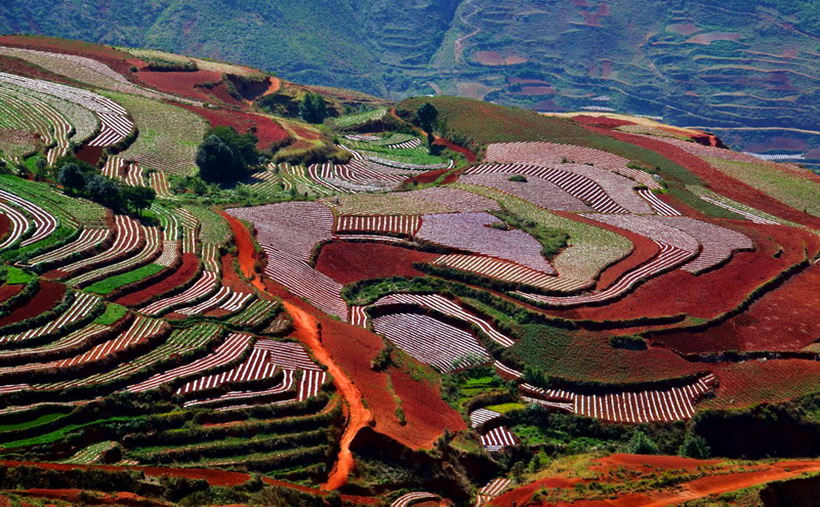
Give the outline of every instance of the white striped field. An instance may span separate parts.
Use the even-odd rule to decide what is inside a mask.
[[[29,201],[10,192],[0,189],[0,199],[4,200],[11,204],[20,208],[33,218],[34,226],[34,230],[31,236],[21,242],[20,246],[24,247],[46,238],[54,232],[58,225],[58,221],[53,215],[36,204]]]
[[[176,295],[161,299],[139,309],[140,312],[149,315],[158,315],[165,312],[174,307],[185,304],[206,296],[215,290],[219,278],[216,273],[209,271],[203,271],[199,279],[190,287],[181,293]]]
[[[446,254],[436,259],[433,263],[452,268],[471,272],[504,281],[526,284],[546,290],[571,292],[589,286],[591,282],[550,275],[513,262],[478,255]]]

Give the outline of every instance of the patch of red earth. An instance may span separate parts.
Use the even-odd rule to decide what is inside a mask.
[[[12,285],[0,285],[0,303],[3,303],[5,301],[21,292],[25,285],[23,284],[16,284]]]
[[[717,391],[718,398],[706,402],[708,408],[733,409],[748,407],[762,403],[776,403],[817,392],[817,379],[820,379],[820,362],[811,360],[789,359],[791,360],[749,361],[739,363],[720,363],[709,365],[709,369],[720,379],[720,385]]]
[[[602,27],[601,22],[602,19],[610,15],[609,5],[601,1],[596,11],[590,11],[582,10],[581,14],[584,18],[586,26],[597,27]]]
[[[84,144],[76,154],[77,158],[84,162],[96,167],[99,162],[101,157],[103,153],[104,147],[96,146],[91,146]]]
[[[0,36],[0,45],[14,47],[81,56],[97,60],[107,65],[130,80],[135,80],[130,70],[132,66],[140,66],[144,63],[129,54],[106,46],[79,41],[46,37],[39,36],[35,37],[16,35]]]
[[[413,267],[413,263],[430,263],[440,255],[402,247],[378,243],[366,243],[343,241],[334,241],[323,246],[316,262],[316,269],[330,277],[338,283],[347,284],[366,279],[394,276],[414,277],[425,275]]]
[[[814,229],[820,229],[820,218],[804,213],[774,199],[765,193],[735,179],[723,173],[704,160],[677,147],[661,141],[649,138],[592,126],[586,126],[589,130],[654,151],[687,169],[700,178],[712,188],[717,190],[726,197],[788,220],[808,226]]]
[[[258,140],[256,147],[261,150],[268,149],[273,144],[288,138],[289,134],[279,123],[267,117],[245,112],[207,109],[189,105],[179,104],[179,106],[189,110],[203,117],[212,127],[219,126],[231,126],[240,133],[245,133],[252,129]]]
[[[688,316],[707,319],[712,318],[733,308],[758,286],[776,277],[780,272],[801,261],[806,249],[812,257],[820,248],[820,239],[803,230],[789,227],[754,224],[739,221],[722,220],[714,222],[741,231],[755,241],[756,251],[736,252],[728,263],[721,267],[696,276],[678,269],[645,282],[626,297],[605,306],[593,307],[583,307],[565,310],[545,310],[549,314],[571,318],[602,320],[636,319],[642,317],[660,317],[684,313]],[[626,332],[638,332],[646,329],[636,329],[620,330]]]
[[[0,239],[4,238],[8,233],[11,228],[11,222],[7,215],[3,214],[0,214]]]
[[[294,123],[289,123],[288,126],[294,133],[298,138],[303,139],[307,141],[314,141],[319,140],[321,136],[320,132],[298,125]]]
[[[580,115],[572,117],[572,120],[583,125],[588,125],[606,128],[613,128],[630,125],[635,125],[635,123],[622,119],[599,116]]]
[[[686,40],[685,43],[690,43],[706,45],[716,41],[739,41],[742,35],[738,33],[714,32],[699,34]]]
[[[125,295],[114,301],[118,304],[129,306],[138,305],[147,301],[153,297],[160,295],[175,289],[184,284],[191,281],[197,273],[199,266],[199,258],[194,254],[190,253],[182,254],[182,264],[169,276],[165,277],[159,282],[137,291]]]
[[[218,72],[213,71],[199,70],[192,72],[160,72],[141,70],[135,76],[146,85],[160,91],[200,101],[213,101],[213,97],[206,88],[196,86],[208,83],[215,83],[222,80],[222,75]]]
[[[820,265],[814,264],[805,270],[792,277],[779,288],[765,295],[742,313],[715,327],[695,333],[680,332],[661,336],[656,340],[676,350],[687,353],[726,350],[752,351],[769,350],[799,350],[817,340],[820,335],[820,305],[816,303],[817,290],[820,285]]]
[[[235,265],[235,256],[231,254],[227,254],[221,258],[222,276],[222,285],[228,287],[237,292],[253,292],[253,288],[236,272]],[[251,272],[252,276],[254,274],[252,270]]]
[[[674,456],[648,455],[620,454],[615,454],[596,460],[596,464],[589,468],[595,470],[604,471],[613,470],[622,467],[630,470],[641,471],[646,471],[650,469],[662,469],[693,470],[703,466],[711,466],[720,463],[720,460],[703,460]]]
[[[574,487],[574,484],[584,482],[578,478],[567,479],[560,477],[552,477],[539,480],[506,492],[484,505],[501,506],[508,507],[518,505],[524,506],[530,504],[531,499],[535,494],[543,489],[566,489]]]
[[[45,280],[41,280],[39,290],[31,300],[23,303],[15,309],[7,316],[0,318],[0,327],[25,320],[45,312],[55,307],[63,298],[66,292],[66,286],[60,283]]]

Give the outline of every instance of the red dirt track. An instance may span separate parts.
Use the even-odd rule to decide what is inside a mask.
[[[11,226],[11,222],[7,215],[3,214],[0,214],[0,239],[4,238],[9,231]]]
[[[689,170],[704,181],[712,188],[729,198],[791,221],[805,225],[815,229],[820,229],[820,218],[804,213],[778,201],[766,194],[721,172],[702,159],[668,143],[644,137],[603,128],[587,126],[589,130],[654,151]]]
[[[393,276],[403,276],[408,277],[425,275],[411,266],[416,262],[430,263],[440,255],[397,246],[378,243],[365,243],[341,241],[325,244],[322,248],[316,263],[316,269],[342,284],[352,283],[360,280]]]
[[[114,301],[118,304],[129,306],[138,305],[145,302],[154,296],[162,294],[172,290],[189,281],[196,275],[199,265],[199,259],[196,254],[188,253],[182,255],[182,264],[168,276],[164,278],[160,281],[145,288],[126,295]]]

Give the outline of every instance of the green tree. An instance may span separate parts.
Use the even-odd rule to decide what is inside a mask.
[[[121,188],[121,198],[125,206],[129,208],[140,212],[150,207],[156,197],[156,193],[154,189],[148,187],[138,186],[127,186]]]
[[[85,172],[78,164],[72,163],[67,163],[61,167],[58,173],[58,181],[65,189],[75,193],[80,191],[86,187],[86,176]]]
[[[626,452],[633,454],[657,454],[659,451],[657,444],[645,433],[637,429],[626,446]]]
[[[314,93],[306,93],[303,97],[300,103],[299,110],[300,117],[305,121],[311,123],[322,123],[328,115],[326,103],[324,99],[321,95]]]
[[[682,444],[678,450],[678,454],[682,456],[699,459],[705,459],[711,456],[711,449],[706,440],[702,437],[689,433],[688,432]]]
[[[114,180],[98,174],[89,177],[86,184],[85,191],[91,199],[107,207],[119,209],[121,207],[120,192],[120,187]]]
[[[243,166],[245,168],[257,165],[259,162],[259,154],[256,148],[258,138],[251,133],[239,134],[232,126],[216,126],[205,136],[214,135],[220,138],[234,153]]]
[[[230,147],[219,137],[213,134],[206,137],[198,149],[196,157],[196,162],[199,169],[199,174],[202,179],[210,181],[226,181],[237,178],[237,174],[241,169],[238,158]]]
[[[434,127],[437,121],[439,113],[436,107],[427,101],[416,110],[416,116],[418,124],[426,133],[431,134]]]

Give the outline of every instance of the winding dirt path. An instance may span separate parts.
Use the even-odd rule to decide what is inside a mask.
[[[350,445],[359,430],[373,421],[373,415],[364,405],[362,393],[338,364],[334,360],[321,341],[321,325],[318,319],[304,308],[306,304],[287,293],[273,293],[266,287],[261,278],[255,271],[257,259],[256,251],[249,231],[240,220],[220,210],[221,215],[227,220],[231,227],[237,247],[237,258],[243,275],[252,279],[251,283],[259,290],[269,295],[281,297],[286,310],[293,320],[294,336],[310,349],[317,360],[326,367],[333,379],[334,386],[346,402],[344,407],[347,423],[340,442],[340,448],[336,463],[330,473],[327,481],[322,487],[323,491],[337,489],[346,483],[348,477],[354,466],[354,461]]]
[[[330,354],[321,342],[321,332],[316,318],[294,304],[285,300],[284,305],[293,320],[294,334],[303,344],[311,349],[315,358],[321,363],[326,366],[333,379],[335,387],[346,401],[345,411],[347,418],[347,424],[340,441],[340,448],[336,462],[328,477],[326,483],[322,486],[322,490],[332,490],[337,489],[346,483],[348,477],[354,466],[354,461],[350,446],[358,431],[373,420],[372,413],[364,406],[362,394],[342,369],[334,361]]]
[[[478,14],[482,9],[474,4],[473,0],[468,0],[468,2],[474,10],[468,14],[460,14],[459,17],[461,22],[466,26],[473,29],[473,31],[465,35],[458,37],[454,42],[454,58],[457,63],[464,63],[463,55],[465,42],[476,35],[481,31],[480,27],[469,22],[466,18],[471,18]]]

